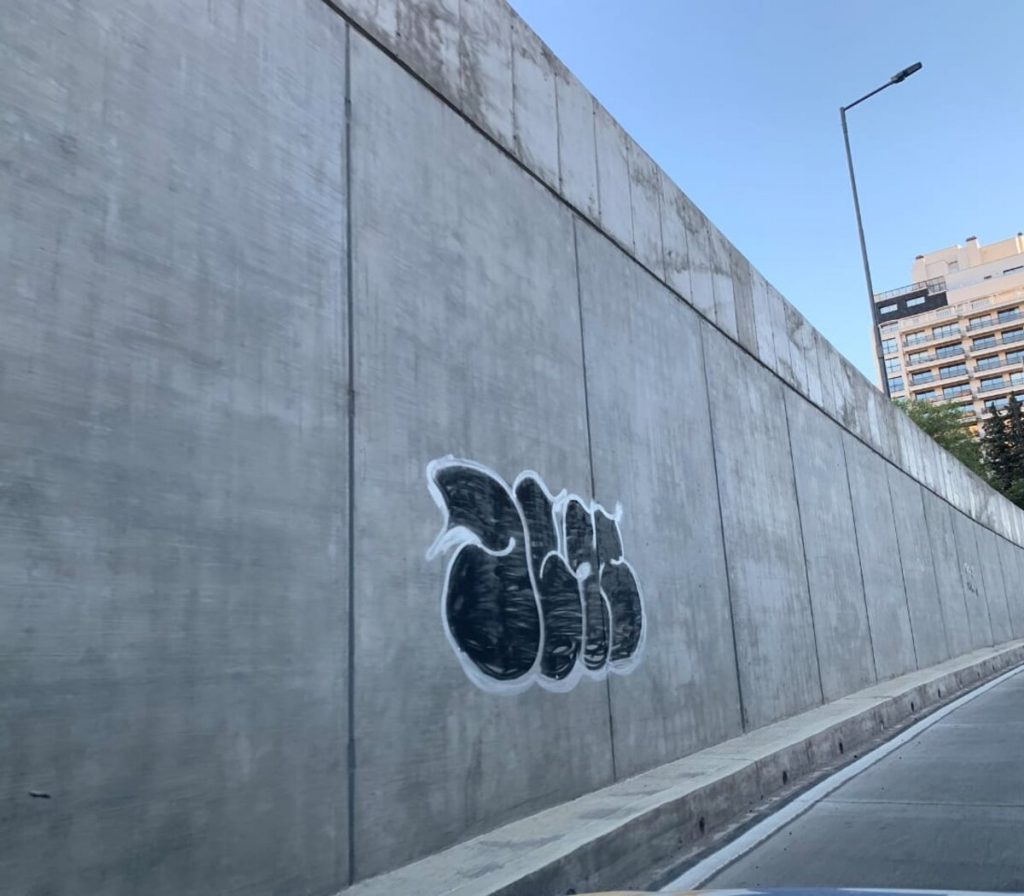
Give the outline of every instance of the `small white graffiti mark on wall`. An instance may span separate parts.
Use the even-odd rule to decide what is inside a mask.
[[[426,554],[428,560],[452,550],[442,593],[442,616],[447,637],[469,679],[482,688],[496,693],[516,693],[535,683],[551,691],[569,691],[584,676],[603,679],[610,671],[625,675],[639,662],[647,632],[640,584],[624,554],[620,532],[621,505],[611,515],[599,504],[562,491],[553,496],[536,472],[522,471],[510,488],[498,474],[476,462],[449,456],[431,461],[426,470],[429,491],[445,517],[442,530]]]

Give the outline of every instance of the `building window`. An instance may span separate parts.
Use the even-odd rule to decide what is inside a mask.
[[[1017,309],[1007,309],[998,311],[998,318],[999,322],[1011,321],[1021,317],[1021,312]]]
[[[970,393],[970,387],[965,384],[962,385],[943,387],[943,399],[949,399]]]
[[[958,364],[940,368],[940,379],[948,379],[957,376],[966,375],[967,371],[966,366],[963,362]]]
[[[976,369],[981,371],[1001,366],[1003,363],[998,356],[992,356],[980,359],[976,362]]]
[[[916,297],[918,298],[911,299],[906,302],[906,307],[909,308],[921,305],[926,302],[926,297]]]
[[[958,324],[948,324],[942,326],[933,328],[932,334],[932,338],[940,338],[950,336],[958,336],[960,332]]]
[[[898,310],[898,304],[891,304],[881,307],[878,312],[883,315],[885,314],[889,314]]]
[[[931,382],[935,380],[934,374],[930,371],[924,371],[911,374],[911,383],[915,385]]]
[[[890,393],[893,393],[902,391],[904,387],[904,382],[902,377],[888,378],[888,385]]]
[[[992,325],[995,321],[995,318],[990,315],[976,318],[970,320],[967,328],[968,332]]]
[[[887,373],[898,373],[901,368],[900,362],[898,358],[889,358],[885,360],[885,368]]]
[[[937,391],[933,389],[916,393],[914,398],[921,401],[934,399],[938,397]]]
[[[1008,397],[986,401],[985,406],[988,410],[993,411],[1004,408],[1008,405]]]
[[[964,404],[959,406],[959,410],[962,415],[966,416],[974,414],[974,408],[972,404]]]
[[[982,379],[980,383],[980,392],[992,391],[1004,387],[1005,383],[1002,376],[994,377]]]
[[[1005,364],[1015,364],[1024,363],[1024,351],[1019,350],[1006,353]]]
[[[1018,328],[1017,329],[1004,331],[1002,335],[1002,339],[1003,343],[1010,343],[1024,340],[1024,329]]]
[[[956,345],[949,345],[938,348],[935,353],[937,358],[941,359],[962,356],[964,351],[962,346],[958,344]]]
[[[883,354],[888,355],[895,354],[897,351],[897,343],[895,339],[888,338],[882,341]]]
[[[919,351],[908,354],[908,364],[915,364],[927,361],[930,357],[926,351]]]
[[[904,338],[904,344],[907,346],[912,346],[927,341],[928,337],[927,334],[922,331],[917,333],[907,334]]]
[[[996,337],[993,335],[973,339],[972,348],[976,350],[992,347],[996,345]]]

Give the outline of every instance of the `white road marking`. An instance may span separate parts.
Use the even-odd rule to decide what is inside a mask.
[[[1024,671],[1024,667],[1018,667],[971,691],[902,732],[889,741],[820,782],[718,850],[702,860],[664,887],[661,892],[696,889],[717,873],[762,843],[784,826],[806,812],[848,781],[860,774],[962,706],[1014,676]]]

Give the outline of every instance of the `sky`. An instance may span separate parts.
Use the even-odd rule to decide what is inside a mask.
[[[1024,231],[1024,0],[992,0],[983,4],[937,0],[699,0],[510,0],[518,12],[635,139],[739,249],[843,353],[876,383],[869,312],[838,110],[889,80],[890,75],[919,60],[924,69],[847,113],[874,288],[876,293],[910,283],[913,257],[976,237],[984,245]]]

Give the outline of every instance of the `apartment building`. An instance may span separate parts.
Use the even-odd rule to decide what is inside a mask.
[[[961,244],[916,257],[912,267],[913,284],[874,295],[874,310],[884,369],[879,373],[891,397],[956,403],[973,424],[979,422],[995,408],[1004,407],[1012,394],[1024,402],[1024,233],[984,247],[972,236]]]

